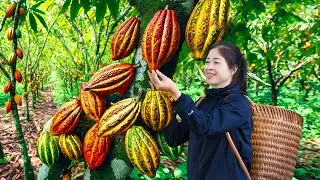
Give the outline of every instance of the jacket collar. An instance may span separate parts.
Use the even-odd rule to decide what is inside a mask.
[[[206,96],[208,97],[212,97],[219,98],[224,97],[230,94],[240,94],[241,92],[240,87],[238,85],[230,84],[229,85],[223,88],[215,88],[207,89],[206,92]]]

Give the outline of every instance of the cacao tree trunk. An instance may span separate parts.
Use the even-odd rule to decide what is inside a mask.
[[[32,108],[35,109],[36,99],[36,92],[32,92]]]
[[[27,94],[28,90],[28,87],[27,82],[24,81],[24,94],[25,104],[25,108],[26,120],[29,121],[30,121],[30,114],[29,109],[28,96],[28,92]],[[24,77],[26,77],[25,75]]]
[[[0,143],[0,159],[3,159],[4,158],[4,154],[1,142]]]

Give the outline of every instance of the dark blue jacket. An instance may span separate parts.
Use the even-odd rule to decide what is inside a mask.
[[[180,123],[176,119],[171,122],[169,126],[165,128],[163,132],[168,143],[172,147],[180,145],[188,141],[188,158],[187,162],[188,172],[188,179],[193,180],[210,180],[214,179],[221,180],[243,180],[247,178],[241,167],[238,163],[230,146],[225,136],[225,132],[229,131],[234,142],[242,158],[247,166],[250,167],[252,162],[252,146],[250,140],[251,133],[253,129],[253,124],[251,116],[250,103],[246,97],[241,94],[241,89],[237,86],[230,85],[224,88],[207,90],[205,98],[197,108],[192,99],[183,93],[174,103],[174,110],[183,119]]]

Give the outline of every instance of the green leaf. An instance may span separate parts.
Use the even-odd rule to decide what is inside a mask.
[[[115,19],[116,19],[119,12],[119,2],[121,1],[117,0],[108,0],[107,2],[110,13],[113,17]]]
[[[71,2],[71,0],[66,0],[62,7],[62,12],[65,12],[69,6]]]
[[[43,2],[44,4],[44,1],[40,1],[36,3],[37,4],[32,5],[30,9],[35,10],[33,9],[37,9]]]
[[[97,3],[96,8],[96,21],[97,23],[101,22],[102,18],[103,19],[106,12],[107,6],[107,1],[109,0],[101,0]]]
[[[43,15],[45,15],[45,12],[42,11],[38,9],[34,9],[33,11]]]
[[[77,16],[81,7],[79,3],[79,0],[72,0],[70,11],[70,17],[73,21]]]
[[[271,27],[266,25],[262,28],[262,36],[265,41],[269,41],[270,40],[270,36],[271,32],[270,33]]]
[[[31,13],[29,13],[29,22],[32,29],[36,34],[37,31],[37,25],[36,20],[33,14]]]
[[[85,13],[87,13],[90,9],[90,2],[87,0],[80,0],[80,3],[83,8]]]
[[[34,14],[40,22],[44,27],[47,31],[48,29],[48,27],[44,19],[40,14],[34,13]]]

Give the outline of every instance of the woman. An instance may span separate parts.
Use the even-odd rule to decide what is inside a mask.
[[[210,180],[215,179],[220,180],[240,180],[247,179],[244,171],[238,163],[232,150],[225,136],[225,132],[230,132],[232,138],[246,166],[250,170],[252,159],[252,146],[250,142],[250,138],[253,128],[253,124],[251,116],[250,103],[243,94],[246,94],[247,82],[247,64],[245,59],[237,46],[227,42],[221,42],[211,47],[206,59],[204,71],[207,84],[215,87],[206,91],[206,97],[197,108],[194,101],[188,96],[180,92],[172,80],[157,70],[156,71],[148,72],[151,84],[157,89],[167,91],[171,93],[174,99],[174,109],[182,119],[181,123],[174,119],[164,130],[164,134],[169,145],[173,147],[180,145],[188,141],[188,178],[192,180]]]

